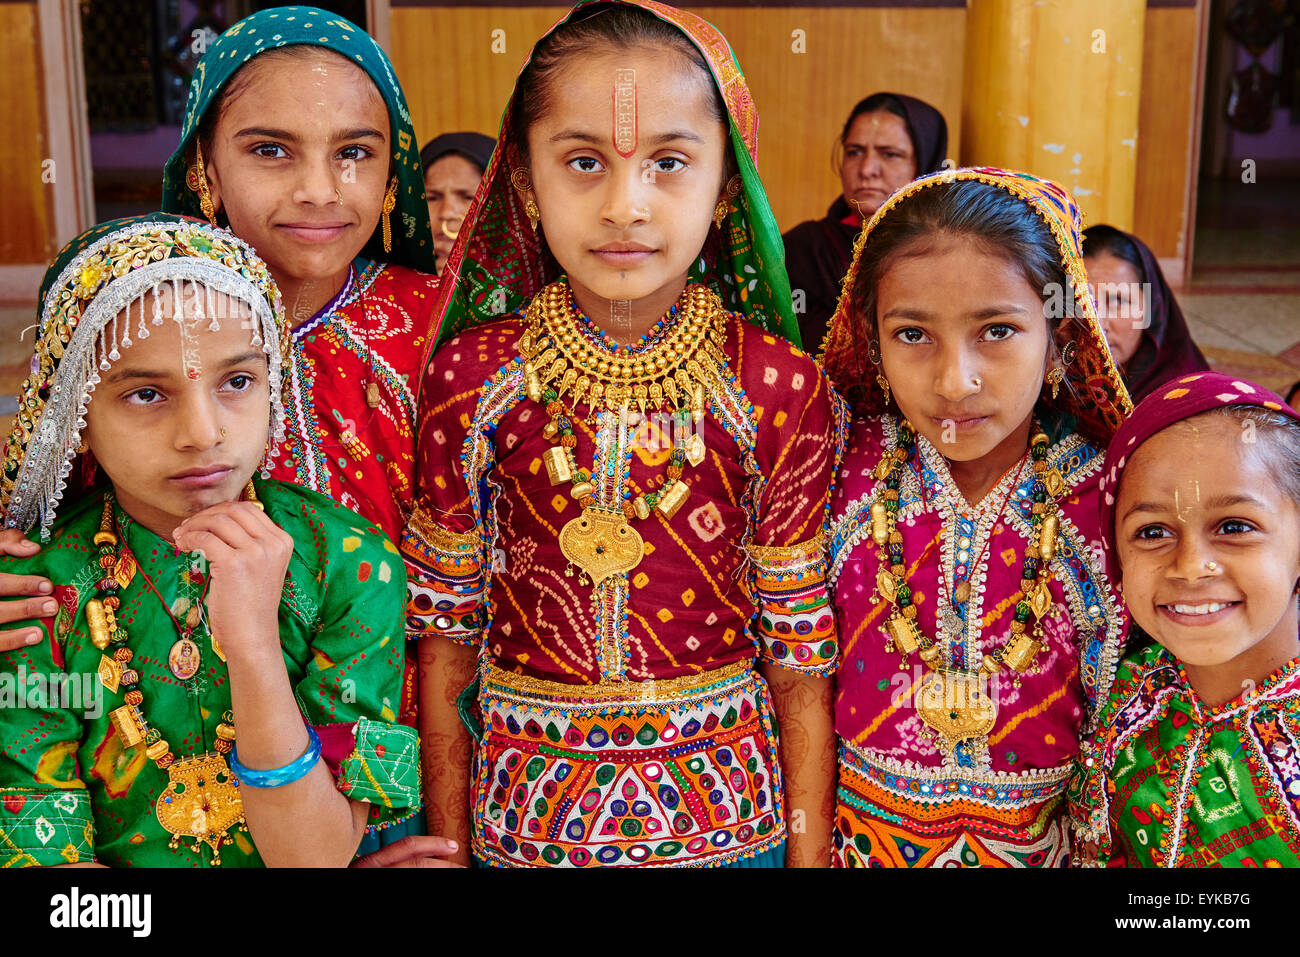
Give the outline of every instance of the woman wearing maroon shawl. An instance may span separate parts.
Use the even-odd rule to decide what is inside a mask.
[[[816,355],[840,294],[841,283],[851,263],[853,242],[864,223],[891,193],[919,176],[942,169],[947,149],[947,128],[943,115],[931,105],[907,95],[879,92],[857,103],[846,121],[838,143],[839,167],[843,190],[823,219],[803,222],[784,235],[786,262],[798,317],[803,348]]]
[[[1191,337],[1188,326],[1152,251],[1139,238],[1108,225],[1094,225],[1083,232],[1085,266],[1096,303],[1098,315],[1115,362],[1121,372],[1134,402],[1140,401],[1159,384],[1179,376],[1210,369]]]

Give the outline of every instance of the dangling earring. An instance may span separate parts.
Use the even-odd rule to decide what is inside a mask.
[[[1059,394],[1060,385],[1065,376],[1063,370],[1059,367],[1054,367],[1046,374],[1046,381],[1051,387],[1051,396],[1053,400],[1057,399]]]
[[[206,177],[206,171],[201,149],[201,145],[196,138],[195,147],[195,161],[189,168],[186,175],[186,182],[189,189],[198,194],[201,211],[212,226],[217,226],[215,216],[216,212]]]
[[[732,210],[732,202],[739,194],[743,185],[742,177],[737,173],[728,182],[725,188],[725,196],[721,198],[716,206],[712,217],[714,225],[720,229],[726,217]]]
[[[715,208],[712,219],[713,223],[717,228],[721,229],[724,220],[730,211],[730,204],[724,199],[720,199]]]
[[[891,394],[890,385],[881,368],[881,351],[878,339],[871,339],[868,344],[868,359],[878,370],[875,380],[883,392],[885,404],[889,405]]]
[[[393,175],[383,201],[381,220],[383,247],[386,253],[391,252],[392,242],[390,216],[396,205],[396,195],[398,184],[397,177]]]
[[[532,189],[531,177],[529,171],[523,167],[517,167],[512,170],[510,177],[511,184],[524,199],[524,211],[529,220],[532,230],[536,233],[540,220],[540,210],[533,197],[527,195]]]

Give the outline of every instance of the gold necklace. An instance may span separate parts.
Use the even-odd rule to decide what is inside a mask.
[[[559,281],[546,286],[530,303],[526,316],[528,327],[518,346],[524,357],[525,384],[530,399],[542,403],[545,386],[551,385],[560,400],[568,393],[573,409],[585,401],[589,415],[600,407],[616,413],[635,403],[640,412],[661,406],[666,399],[674,408],[688,406],[695,417],[705,412],[707,376],[700,360],[707,359],[720,366],[726,363],[721,349],[725,339],[727,314],[718,297],[704,285],[687,285],[679,302],[681,318],[661,340],[643,351],[622,356],[610,353],[590,343],[579,328],[567,282]]]
[[[570,494],[584,508],[581,515],[565,524],[558,539],[569,565],[565,574],[572,576],[577,565],[582,583],[600,584],[605,578],[633,570],[644,557],[644,542],[630,522],[647,519],[654,511],[671,520],[688,496],[689,486],[682,476],[684,464],[700,465],[707,450],[700,430],[711,385],[725,365],[724,352],[727,314],[719,298],[703,285],[688,285],[677,306],[681,316],[662,338],[641,352],[614,355],[590,343],[581,331],[567,283],[560,281],[545,288],[531,302],[526,315],[528,326],[518,345],[524,359],[525,385],[529,399],[544,405],[550,418],[542,433],[554,445],[542,456],[551,484],[570,483]],[[589,417],[602,409],[619,416],[618,429],[628,428],[629,405],[635,402],[641,415],[668,402],[675,408],[671,423],[674,446],[661,488],[626,499],[618,508],[598,504],[590,470],[578,467],[574,451],[578,441],[572,424],[578,403],[586,401]],[[563,399],[567,392],[571,406],[566,408]]]
[[[998,705],[982,688],[983,681],[1006,667],[1014,673],[1013,686],[1019,687],[1021,673],[1038,671],[1035,660],[1044,646],[1042,619],[1052,604],[1049,583],[1059,524],[1053,490],[1065,486],[1060,474],[1047,466],[1048,437],[1042,433],[1033,434],[1029,451],[1033,469],[1031,528],[1034,536],[1025,551],[1021,588],[1007,642],[984,657],[975,671],[939,666],[939,659],[948,636],[938,643],[919,629],[903,556],[903,537],[897,523],[902,470],[915,451],[915,432],[907,421],[900,421],[894,449],[888,450],[874,470],[875,477],[886,484],[882,500],[871,504],[871,530],[881,563],[872,604],[887,600],[894,608],[886,623],[886,651],[900,653],[900,668],[906,671],[908,654],[915,651],[930,670],[921,681],[914,698],[919,716],[946,756],[967,740],[975,749],[996,724]]]
[[[226,710],[216,730],[215,750],[178,759],[167,741],[145,718],[138,672],[129,666],[135,654],[127,647],[128,635],[115,613],[121,604],[117,592],[126,586],[139,567],[127,548],[118,546],[121,539],[114,513],[114,495],[105,494],[100,527],[92,540],[99,550],[103,578],[98,581],[98,595],[87,602],[85,610],[91,641],[102,653],[98,671],[99,681],[111,694],[123,687],[125,704],[109,713],[109,718],[125,749],[144,744],[146,756],[168,775],[168,784],[156,801],[155,813],[161,827],[171,835],[169,847],[175,849],[183,836],[192,839],[194,849],[202,842],[213,848],[213,865],[221,865],[220,848],[235,839],[228,833],[238,827],[247,830],[237,781],[224,756],[232,749],[235,738],[232,711]],[[245,493],[259,506],[250,481]]]

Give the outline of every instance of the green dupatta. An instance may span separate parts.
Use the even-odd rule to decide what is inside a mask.
[[[720,234],[713,232],[688,280],[708,285],[722,297],[725,306],[769,331],[800,343],[784,261],[782,240],[757,169],[757,111],[740,67],[725,38],[717,29],[697,16],[651,0],[619,0],[623,5],[637,7],[679,28],[704,56],[727,108],[732,149],[744,185]],[[512,169],[519,164],[513,95],[501,121],[497,147],[448,260],[434,310],[439,325],[429,353],[459,332],[522,308],[539,290],[559,277],[559,270],[541,238],[529,227],[519,195],[509,182]],[[591,7],[606,0],[578,3],[546,36],[575,18],[588,15]]]

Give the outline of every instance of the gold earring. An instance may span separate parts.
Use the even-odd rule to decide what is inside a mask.
[[[256,506],[260,509],[264,511],[264,506],[258,498],[252,479],[250,478],[244,490],[244,500]]]
[[[891,392],[890,385],[887,379],[883,374],[877,374],[876,381],[884,395],[885,404],[888,405],[891,398]]]
[[[215,209],[206,175],[206,171],[201,149],[201,145],[196,138],[195,147],[195,160],[187,172],[186,183],[190,190],[198,194],[201,211],[211,225],[216,226]]]
[[[740,193],[743,186],[743,178],[737,173],[729,180],[724,189],[725,196],[720,199],[715,209],[713,216],[714,225],[720,229],[726,217],[732,210],[732,202]]]
[[[387,191],[384,197],[381,218],[383,246],[385,253],[391,252],[392,242],[390,216],[396,205],[396,195],[398,184],[397,178],[394,174],[391,180]]]
[[[712,219],[714,225],[720,229],[726,216],[729,214],[731,207],[727,200],[721,199],[717,204],[714,211]]]
[[[1064,371],[1059,367],[1054,367],[1047,373],[1046,380],[1051,387],[1051,396],[1053,400],[1057,399],[1059,393],[1060,385],[1064,378]]]
[[[524,209],[525,213],[529,220],[533,232],[537,231],[540,220],[540,211],[534,200],[530,197],[525,202]]]

